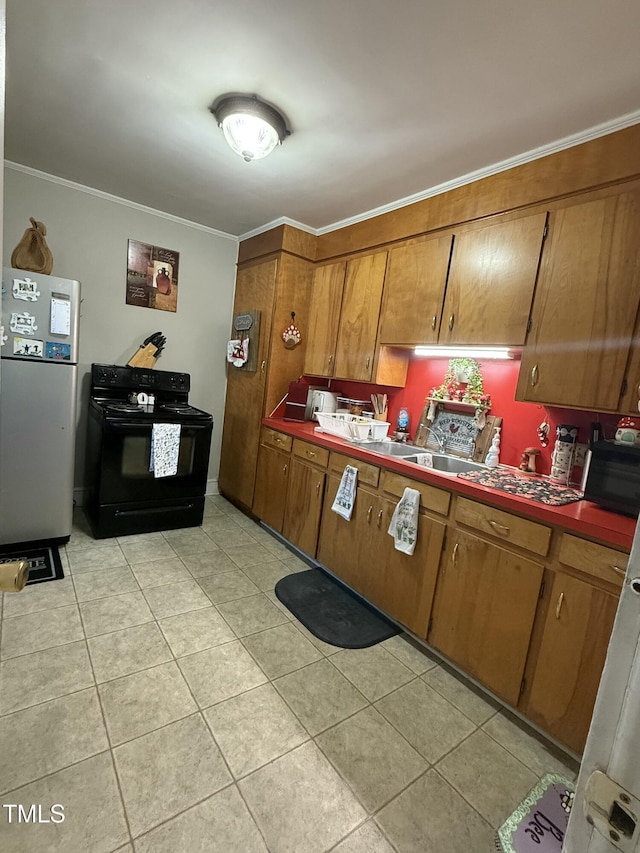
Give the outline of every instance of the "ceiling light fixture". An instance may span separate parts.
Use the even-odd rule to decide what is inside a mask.
[[[226,95],[221,97],[209,108],[221,128],[230,147],[247,162],[265,157],[290,134],[284,118],[277,109],[254,95]]]
[[[500,347],[492,347],[438,346],[417,346],[414,350],[415,356],[440,358],[464,357],[484,359],[512,359],[521,357],[521,352],[518,348]]]

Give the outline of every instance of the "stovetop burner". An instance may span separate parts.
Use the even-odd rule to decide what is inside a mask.
[[[179,402],[168,402],[160,404],[159,409],[163,411],[186,415],[195,414],[202,414],[200,410],[187,403]]]
[[[142,406],[134,403],[123,401],[116,401],[112,402],[104,402],[103,405],[110,410],[128,413],[134,413],[142,410]]]

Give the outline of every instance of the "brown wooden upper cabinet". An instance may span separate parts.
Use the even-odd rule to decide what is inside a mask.
[[[524,344],[545,230],[547,213],[536,214],[456,234],[451,261],[439,337],[439,344],[516,346]]]
[[[640,189],[595,199],[550,213],[549,234],[543,255],[532,315],[532,324],[523,355],[516,396],[520,400],[595,410],[616,410],[621,402],[623,386],[640,297]]]
[[[384,288],[384,295],[379,337],[381,343],[410,345],[433,344],[437,342],[453,237],[447,236],[390,249]]]
[[[387,251],[360,257],[348,262],[347,266],[337,343],[334,375],[339,378],[363,381],[371,381],[373,377],[377,337],[387,259]]]
[[[316,376],[332,377],[334,373],[336,348],[346,270],[346,262],[339,262],[319,267],[315,270],[312,289],[309,319],[310,336],[308,341],[304,367],[304,373]]]

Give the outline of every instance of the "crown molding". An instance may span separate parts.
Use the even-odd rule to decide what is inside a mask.
[[[237,244],[240,238],[236,236],[193,221],[128,200],[94,188],[90,187],[56,176],[52,175],[21,164],[6,160],[4,162],[5,168],[22,173],[71,189],[145,213],[151,215],[222,238],[230,240]]]
[[[481,179],[581,144],[640,123],[640,110],[618,118],[529,151],[430,188],[412,195],[314,230],[306,229],[319,236],[398,209],[457,188]]]
[[[287,217],[283,216],[269,222],[243,234],[238,237],[238,241],[243,241],[252,237],[257,236],[281,225],[288,225],[317,237],[321,232],[317,229]]]

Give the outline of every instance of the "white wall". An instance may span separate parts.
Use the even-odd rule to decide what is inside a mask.
[[[191,373],[190,402],[214,415],[214,428],[209,475],[210,481],[217,480],[226,386],[226,343],[230,328],[237,254],[237,239],[144,209],[70,185],[23,172],[8,164],[4,176],[4,263],[9,266],[11,253],[29,225],[29,216],[46,223],[47,241],[54,258],[53,275],[82,281],[79,381],[80,388],[75,481],[77,499],[82,500],[88,379],[91,362],[125,364],[141,343],[151,333],[160,329],[168,340],[155,368]],[[134,239],[180,252],[177,312],[173,313],[126,305],[125,294],[128,239]]]

